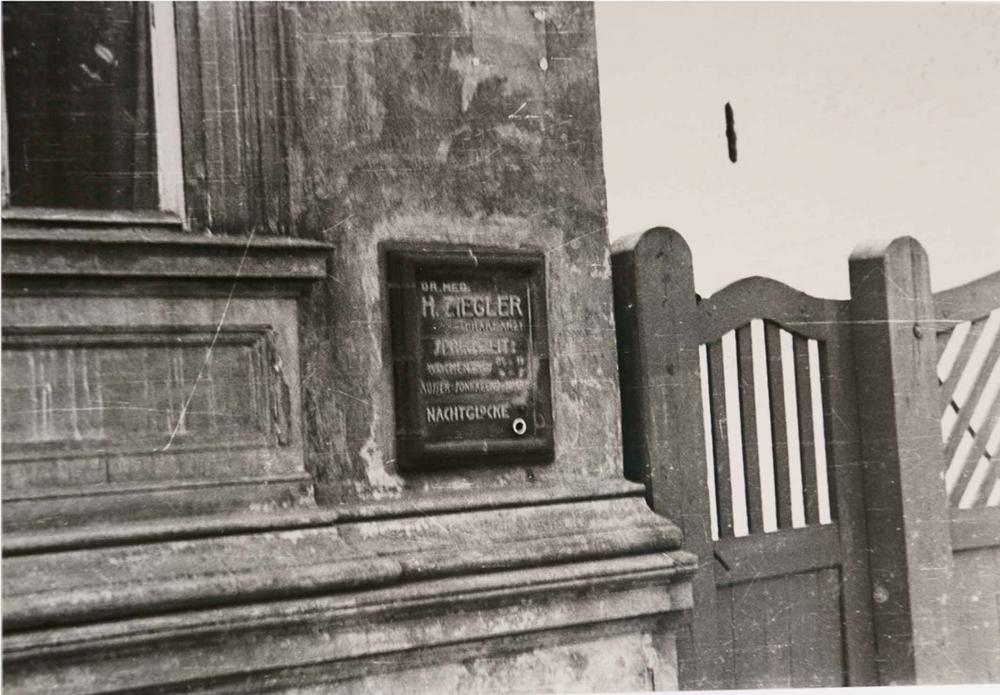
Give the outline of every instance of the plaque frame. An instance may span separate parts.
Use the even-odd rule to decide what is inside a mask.
[[[402,471],[470,465],[545,463],[554,459],[554,425],[552,407],[547,302],[544,252],[532,249],[511,249],[465,244],[455,244],[390,242],[382,245],[385,257],[390,319],[390,347],[392,354],[396,428],[397,462]],[[419,388],[424,358],[420,331],[421,323],[420,294],[417,290],[417,274],[428,272],[473,272],[525,282],[528,289],[529,324],[528,337],[533,365],[529,380],[534,427],[530,435],[519,438],[471,438],[461,441],[436,439],[428,435],[422,411],[426,400]]]

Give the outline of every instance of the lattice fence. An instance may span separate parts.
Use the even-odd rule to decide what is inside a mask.
[[[945,485],[952,506],[962,509],[1000,506],[1000,381],[1000,307],[980,318],[955,324],[953,328],[939,332],[938,339],[940,352],[937,373],[941,388],[941,433],[945,451]]]

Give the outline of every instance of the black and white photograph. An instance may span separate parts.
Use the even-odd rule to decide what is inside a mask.
[[[3,693],[269,693],[379,695],[619,693],[881,687],[944,686],[969,695],[1000,686],[1000,2],[570,2],[270,1],[2,2],[1,460]]]

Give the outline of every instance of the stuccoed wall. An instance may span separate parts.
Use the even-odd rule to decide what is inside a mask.
[[[691,606],[696,556],[680,550],[681,530],[646,506],[642,485],[624,481],[609,248],[606,228],[592,6],[571,4],[315,3],[176,3],[186,216],[192,234],[236,235],[242,255],[234,277],[210,276],[195,289],[249,304],[291,292],[248,251],[267,234],[328,243],[283,242],[264,259],[288,261],[291,247],[308,247],[309,281],[300,302],[298,351],[305,463],[324,509],[300,508],[277,514],[256,501],[251,515],[166,518],[152,526],[121,524],[95,537],[87,530],[21,540],[20,553],[4,557],[4,676],[16,692],[151,690],[349,692],[548,692],[667,689],[677,686],[675,631]],[[401,473],[396,464],[393,382],[383,242],[419,241],[545,250],[555,461]]]
[[[328,276],[305,301],[301,329],[306,465],[315,474],[320,503],[401,496],[412,491],[476,488],[578,478],[609,478],[621,475],[619,408],[600,136],[598,81],[592,6],[584,4],[318,3],[280,6],[288,63],[287,172],[291,234],[333,244]],[[379,243],[390,240],[416,240],[541,248],[546,252],[555,450],[553,465],[491,467],[402,475],[396,465],[388,316]]]
[[[468,653],[452,661],[393,671],[377,672],[364,677],[322,680],[320,684],[311,683],[296,690],[300,695],[321,695],[333,688],[343,695],[367,695],[371,693],[407,693],[411,695],[458,693],[473,695],[495,695],[499,693],[591,693],[670,691],[677,689],[677,671],[675,641],[672,633],[660,634],[632,626],[635,632],[595,636],[566,643],[554,640],[527,648],[494,649],[487,655]]]

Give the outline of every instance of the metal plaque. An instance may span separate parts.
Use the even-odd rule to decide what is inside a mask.
[[[438,250],[389,249],[387,256],[396,401],[398,457],[401,467],[426,467],[477,462],[519,462],[551,459],[553,452],[553,429],[550,387],[543,253],[452,246]]]

